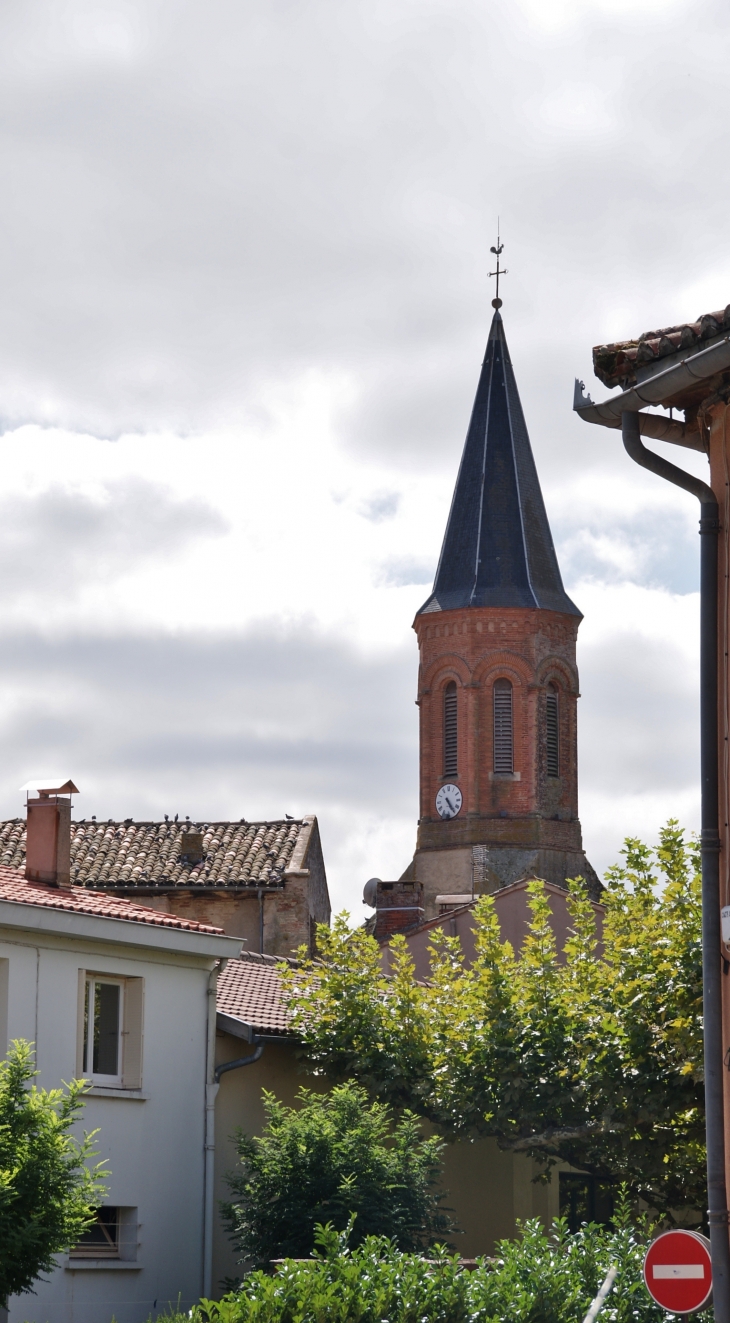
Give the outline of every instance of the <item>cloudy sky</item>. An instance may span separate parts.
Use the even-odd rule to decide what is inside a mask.
[[[397,876],[413,852],[417,806],[416,647],[410,624],[431,583],[491,315],[490,252],[499,213],[505,245],[504,320],[567,589],[581,608],[581,814],[587,851],[599,871],[614,859],[625,833],[651,835],[670,813],[697,826],[697,504],[629,463],[617,434],[583,424],[570,413],[575,374],[601,399],[607,392],[591,378],[591,346],[710,312],[730,302],[728,60],[730,17],[718,0],[388,0],[10,0],[0,10],[0,594],[0,815],[22,812],[21,782],[47,770],[72,775],[80,786],[79,816],[272,817],[318,813],[334,902],[361,914],[361,886],[369,875]]]

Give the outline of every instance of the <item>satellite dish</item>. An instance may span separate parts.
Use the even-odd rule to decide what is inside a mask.
[[[377,888],[382,880],[374,876],[366,882],[363,892],[363,903],[372,908],[376,907]]]

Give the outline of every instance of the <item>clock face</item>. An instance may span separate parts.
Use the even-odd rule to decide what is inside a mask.
[[[439,790],[436,797],[436,809],[442,819],[449,819],[457,816],[462,806],[462,794],[458,786],[451,784],[445,784]]]

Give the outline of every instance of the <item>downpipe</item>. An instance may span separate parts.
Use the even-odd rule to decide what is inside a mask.
[[[204,1117],[204,1179],[203,1202],[203,1256],[202,1273],[203,1285],[202,1296],[207,1299],[211,1298],[212,1284],[214,1213],[215,1193],[215,1104],[219,1086],[215,1070],[216,1008],[217,978],[227,963],[225,959],[218,962],[210,972],[207,985],[206,1062],[205,1112]]]
[[[700,568],[701,613],[700,634],[701,836],[703,1008],[708,1210],[713,1276],[713,1304],[716,1323],[730,1323],[730,1252],[725,1165],[721,986],[721,956],[719,858],[718,711],[718,503],[709,485],[647,449],[641,441],[638,413],[622,413],[622,436],[625,449],[634,462],[694,495],[700,502],[701,563]]]
[[[259,1060],[263,1053],[265,1044],[257,1038],[253,1038],[253,1042],[258,1044],[253,1053],[247,1056],[233,1060],[217,1066],[215,1070],[215,1079],[216,1085],[219,1084],[221,1076],[225,1073],[253,1064]]]

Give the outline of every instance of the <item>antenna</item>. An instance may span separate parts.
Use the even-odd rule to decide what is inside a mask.
[[[499,285],[500,275],[505,275],[509,272],[504,268],[500,268],[500,256],[503,250],[504,245],[500,242],[500,220],[498,216],[498,225],[497,246],[490,246],[490,251],[496,255],[497,260],[496,267],[496,271],[488,273],[490,278],[496,276],[496,296],[492,301],[492,305],[497,311],[502,305],[502,301],[499,296]]]

